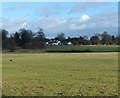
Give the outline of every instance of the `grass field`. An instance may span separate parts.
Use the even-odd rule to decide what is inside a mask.
[[[52,46],[48,48],[48,51],[69,51],[73,50],[80,51],[81,49],[81,51],[85,50],[96,51],[118,51],[118,48],[120,48],[120,46],[115,45],[111,45],[110,47],[110,45],[106,46],[99,46],[101,45],[95,46],[91,46],[87,45],[89,46],[82,45],[84,46],[75,45],[77,46],[72,45],[74,46]]]
[[[4,96],[56,96],[117,96],[118,94],[118,54],[117,52],[115,53],[53,53],[25,54],[3,54],[3,92],[2,92]],[[12,59],[14,61],[9,61]]]

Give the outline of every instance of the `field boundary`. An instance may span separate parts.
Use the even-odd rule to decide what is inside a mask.
[[[94,51],[86,50],[80,51],[72,50],[70,51],[47,51],[45,52],[52,53],[86,53],[99,52],[120,52],[120,51]]]

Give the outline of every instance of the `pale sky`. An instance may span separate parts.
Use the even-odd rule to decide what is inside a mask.
[[[97,33],[101,33],[104,31],[106,31],[112,35],[117,35],[118,33],[118,3],[116,2],[2,2],[2,11],[0,17],[0,24],[3,23],[1,27],[7,30],[11,33],[13,33],[21,28],[24,28],[29,29],[33,31],[37,31],[40,27],[41,28],[43,29],[46,36],[47,37],[54,37],[59,33],[63,32],[66,36],[66,37],[70,36],[71,37],[75,36],[76,37],[87,35],[87,36],[91,36]],[[3,18],[3,22],[2,20]]]

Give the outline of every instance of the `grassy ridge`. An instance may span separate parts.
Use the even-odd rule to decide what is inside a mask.
[[[93,51],[118,51],[118,46],[50,46],[48,49],[48,51],[69,51],[73,50],[78,51],[88,50]]]
[[[74,54],[68,53],[58,53],[60,54],[54,53],[44,53],[40,54],[3,54],[3,95],[12,96],[58,96],[64,96],[62,95],[71,96],[77,96],[75,95],[82,96],[114,96],[118,95],[118,53],[72,53]],[[14,61],[10,61],[11,58]]]

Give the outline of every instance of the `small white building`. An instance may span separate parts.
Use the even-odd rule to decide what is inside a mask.
[[[70,42],[68,42],[68,45],[72,45],[72,43]]]
[[[46,42],[46,45],[49,45],[49,42]]]
[[[53,42],[52,45],[60,45],[61,43],[61,41],[56,41],[58,42]]]

